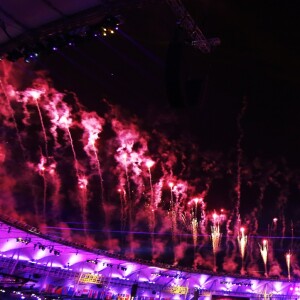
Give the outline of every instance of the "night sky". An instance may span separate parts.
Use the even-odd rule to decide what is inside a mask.
[[[60,49],[54,53],[41,56],[37,61],[26,66],[26,76],[24,76],[24,63],[15,63],[17,89],[23,89],[30,86],[38,71],[46,71],[56,90],[76,93],[80,102],[88,110],[103,114],[105,99],[113,105],[119,106],[125,120],[136,119],[142,131],[155,139],[149,143],[149,154],[155,160],[165,161],[159,155],[169,155],[174,144],[174,153],[182,153],[180,160],[183,170],[175,163],[172,172],[184,175],[183,180],[193,182],[193,191],[202,192],[210,187],[205,199],[209,211],[223,207],[228,211],[233,211],[240,191],[240,211],[242,219],[251,227],[257,218],[260,225],[251,233],[265,235],[270,234],[270,225],[273,234],[291,234],[291,223],[296,232],[300,233],[299,213],[299,155],[300,145],[299,137],[300,119],[298,115],[300,90],[298,32],[299,25],[295,1],[204,1],[183,1],[200,28],[207,37],[219,37],[222,43],[209,54],[204,54],[190,45],[190,39],[176,23],[176,19],[166,4],[150,4],[120,12],[122,23],[118,32],[111,36],[87,39],[76,46]],[[157,167],[153,172],[152,177],[155,183],[165,170]],[[74,216],[69,215],[65,207],[62,215],[65,219],[74,221]],[[97,216],[89,211],[89,222],[96,222]],[[278,232],[272,223],[274,217],[279,217]],[[74,179],[63,178],[64,183],[73,184]],[[109,141],[113,130],[102,139]],[[115,230],[119,225],[115,219],[112,226]],[[159,146],[165,141],[162,135],[166,138],[168,146]],[[106,157],[106,148],[101,150],[102,157]],[[169,191],[165,188],[162,194],[166,196]],[[142,221],[139,228],[146,228]],[[112,175],[112,183],[118,182]],[[7,133],[1,133],[4,140]],[[110,192],[115,188],[111,183]],[[103,176],[110,176],[104,171]],[[241,180],[239,185],[238,174]]]
[[[267,157],[285,156],[292,166],[299,166],[298,152],[299,146],[298,136],[299,120],[298,115],[299,81],[297,74],[299,59],[297,51],[297,15],[293,2],[273,1],[255,2],[246,1],[241,4],[236,1],[196,1],[186,1],[187,7],[207,37],[219,37],[223,43],[210,54],[206,55],[188,45],[189,38],[183,33],[176,39],[176,20],[166,5],[148,5],[139,9],[132,9],[122,15],[123,23],[119,34],[105,39],[87,41],[78,48],[65,50],[61,54],[45,57],[37,66],[48,70],[58,88],[62,89],[75,90],[83,103],[92,109],[97,109],[98,102],[103,96],[114,103],[120,103],[149,122],[159,122],[159,116],[154,111],[178,117],[178,134],[191,134],[204,148],[222,150],[234,149],[237,138],[237,127],[236,120],[244,98],[247,103],[247,110],[242,121],[244,133],[243,147],[246,154]],[[168,69],[175,70],[176,74],[170,83]],[[174,47],[180,48],[179,54],[171,55]],[[175,91],[178,99],[172,100],[169,95]]]

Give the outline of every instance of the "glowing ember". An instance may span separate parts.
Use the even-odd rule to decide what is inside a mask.
[[[87,186],[88,182],[86,178],[87,177],[82,176],[84,177],[79,177],[78,180],[78,185],[80,189],[85,190],[87,189]]]
[[[147,162],[145,163],[148,169],[149,169],[154,165],[154,161],[153,161],[149,159],[145,161]]]

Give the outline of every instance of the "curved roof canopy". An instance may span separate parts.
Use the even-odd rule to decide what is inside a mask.
[[[97,249],[91,249],[84,246],[66,241],[58,237],[41,234],[38,229],[17,221],[1,216],[0,231],[0,284],[5,287],[21,287],[25,290],[29,286],[43,292],[49,284],[53,284],[78,288],[79,284],[84,285],[86,289],[109,287],[112,293],[131,294],[134,283],[138,286],[140,295],[150,295],[157,291],[161,294],[174,299],[180,294],[190,298],[196,289],[204,295],[210,294],[221,295],[225,294],[234,295],[243,295],[248,297],[252,295],[270,295],[287,296],[298,295],[300,289],[297,282],[256,278],[231,276],[228,274],[204,273],[188,268],[178,268],[162,264],[152,264],[146,261],[127,258],[120,255]]]

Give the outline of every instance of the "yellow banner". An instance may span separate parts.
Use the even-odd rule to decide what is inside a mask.
[[[91,274],[82,274],[82,275],[80,279],[80,283],[85,283],[100,284],[102,280],[102,276]]]
[[[187,294],[188,292],[188,287],[180,286],[170,286],[172,287],[167,287],[164,289],[164,293],[165,292],[173,294]]]

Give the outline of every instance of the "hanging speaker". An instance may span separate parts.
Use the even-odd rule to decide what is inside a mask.
[[[136,283],[132,285],[131,290],[131,296],[132,298],[136,297],[138,285],[137,283]]]

